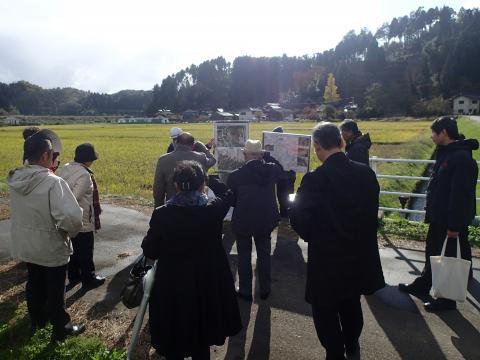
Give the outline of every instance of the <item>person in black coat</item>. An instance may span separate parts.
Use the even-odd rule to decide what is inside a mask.
[[[363,318],[360,300],[361,294],[371,294],[385,285],[377,243],[377,226],[379,186],[374,172],[368,167],[348,159],[341,149],[341,137],[339,129],[331,123],[321,123],[313,129],[313,139],[315,152],[323,164],[312,172],[306,174],[303,178],[290,211],[290,220],[293,228],[308,245],[308,262],[307,266],[306,301],[312,305],[313,319],[318,336],[327,353],[327,359],[345,359],[345,351],[348,357],[359,352],[358,340],[363,326]]]
[[[150,227],[142,245],[145,256],[150,259],[158,259],[154,286],[151,294],[149,310],[151,341],[158,354],[163,355],[169,360],[192,356],[194,360],[210,359],[209,345],[223,345],[227,337],[237,334],[242,328],[234,284],[226,253],[222,244],[222,234],[223,220],[228,210],[234,201],[233,194],[226,186],[211,178],[208,186],[216,193],[217,198],[208,204],[208,197],[203,193],[205,182],[205,174],[201,165],[193,161],[182,161],[175,169],[173,179],[178,192],[165,205],[155,209],[150,220]]]
[[[369,166],[369,150],[372,144],[368,133],[364,135],[358,128],[357,123],[349,118],[340,124],[340,128],[342,136],[345,142],[345,153],[349,159]]]
[[[478,166],[472,155],[472,151],[479,148],[479,142],[475,139],[465,140],[463,136],[459,134],[457,124],[454,118],[442,117],[435,120],[431,126],[433,142],[437,145],[435,157],[436,162],[427,188],[426,211],[425,220],[429,225],[426,242],[425,265],[422,275],[410,284],[399,284],[400,290],[421,297],[426,297],[432,285],[432,277],[430,261],[430,256],[440,256],[444,241],[448,238],[445,256],[456,256],[456,239],[459,238],[462,258],[471,261],[471,249],[468,239],[468,227],[476,215],[476,189],[478,174]],[[426,303],[424,308],[429,311],[438,311],[456,308],[456,301],[440,298]]]
[[[265,162],[261,141],[248,139],[243,150],[246,163],[241,167],[230,174],[227,181],[227,185],[234,192],[236,200],[232,217],[232,229],[236,236],[238,256],[239,287],[237,295],[247,301],[252,301],[252,268],[251,264],[252,236],[254,240],[257,253],[257,270],[259,279],[260,295],[261,299],[267,299],[271,291],[271,261],[270,257],[271,247],[271,233],[280,220],[275,194],[275,185],[282,171],[282,167],[278,164]]]

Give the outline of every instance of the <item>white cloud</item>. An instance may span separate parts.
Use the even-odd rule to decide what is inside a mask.
[[[178,0],[174,1],[140,0],[134,2],[122,0],[91,0],[75,1],[49,0],[18,0],[0,3],[0,81],[7,82],[23,79],[48,87],[59,86],[72,86],[90,90],[111,92],[127,88],[148,89],[168,75],[194,63],[224,55],[230,62],[238,55],[264,56],[313,54],[334,47],[349,30],[367,27],[373,31],[384,22],[395,16],[407,14],[419,6],[412,0],[394,3],[378,0],[321,2],[313,0],[280,1],[266,0],[245,0],[241,1],[223,0]]]

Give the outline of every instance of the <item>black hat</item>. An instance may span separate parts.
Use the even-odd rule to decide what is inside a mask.
[[[84,163],[96,160],[98,159],[98,154],[96,153],[93,145],[89,143],[83,143],[85,144],[80,144],[75,150],[75,156],[74,161],[78,162],[79,163]]]
[[[282,127],[280,126],[277,127],[272,130],[272,132],[283,133],[284,131]]]

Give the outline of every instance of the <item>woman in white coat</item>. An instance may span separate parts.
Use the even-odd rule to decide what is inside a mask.
[[[81,281],[83,290],[89,290],[101,286],[106,279],[95,274],[95,268],[93,260],[94,238],[94,232],[100,228],[100,221],[99,216],[101,212],[97,187],[93,174],[90,167],[94,161],[98,159],[98,155],[95,150],[92,144],[85,143],[80,145],[76,148],[74,161],[65,165],[61,173],[61,177],[66,181],[76,198],[83,211],[82,229],[76,237],[72,238],[73,252],[68,267],[68,277],[70,282],[67,287],[71,288]]]

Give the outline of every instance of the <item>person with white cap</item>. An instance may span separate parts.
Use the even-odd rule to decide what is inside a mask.
[[[177,140],[178,136],[180,136],[183,132],[182,128],[174,127],[170,129],[170,137],[172,140],[169,145],[167,151],[167,153],[169,153],[173,152],[175,148],[175,144]]]
[[[82,227],[82,210],[65,181],[50,171],[54,149],[52,141],[38,132],[26,138],[24,145],[24,166],[10,171],[7,181],[10,188],[11,212],[11,257],[26,262],[28,273],[26,292],[27,307],[33,330],[45,327],[48,320],[53,325],[52,340],[62,340],[69,335],[78,335],[86,329],[84,325],[73,325],[65,308],[65,282],[67,267],[72,250],[70,238],[75,237]],[[54,135],[60,145],[58,137],[51,131]]]
[[[252,236],[255,242],[257,254],[257,267],[260,289],[260,299],[267,299],[271,291],[271,267],[270,263],[271,241],[271,233],[278,224],[280,218],[275,195],[275,185],[282,172],[282,167],[277,164],[265,162],[262,144],[259,140],[252,140],[248,139],[243,150],[246,164],[231,173],[227,180],[227,184],[235,194],[236,200],[232,217],[232,229],[237,239],[239,286],[237,294],[242,300],[252,301],[252,268],[251,264]]]

